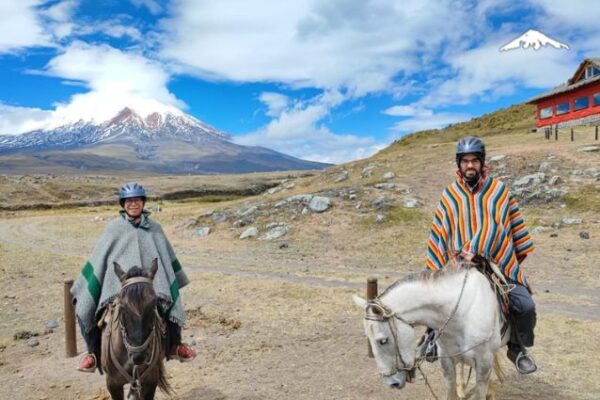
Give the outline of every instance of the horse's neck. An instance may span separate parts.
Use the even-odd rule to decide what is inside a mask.
[[[448,276],[444,276],[429,282],[421,281],[411,281],[401,284],[385,295],[382,301],[396,314],[402,317],[404,320],[412,322],[417,325],[423,325],[435,329],[439,329],[447,320],[453,311],[461,295],[461,291],[463,287],[464,273],[458,273]]]

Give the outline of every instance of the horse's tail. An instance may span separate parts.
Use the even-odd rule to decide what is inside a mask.
[[[493,366],[493,370],[501,385],[502,384],[506,381],[506,375],[501,365],[500,360],[500,351],[498,351],[494,356]]]

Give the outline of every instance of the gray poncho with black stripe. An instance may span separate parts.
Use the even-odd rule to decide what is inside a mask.
[[[121,284],[114,271],[113,262],[117,262],[125,272],[134,266],[149,268],[153,259],[158,258],[159,267],[154,279],[154,289],[159,299],[159,309],[172,321],[181,326],[185,323],[185,314],[179,293],[179,289],[187,285],[189,281],[179,262],[171,245],[159,224],[148,217],[149,212],[144,211],[140,224],[136,226],[129,221],[122,210],[121,215],[108,223],[102,236],[71,290],[75,303],[76,314],[87,333],[92,329],[102,309],[120,293]]]

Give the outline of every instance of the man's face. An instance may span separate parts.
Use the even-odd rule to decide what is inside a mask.
[[[131,218],[137,218],[141,216],[143,210],[144,204],[143,198],[139,197],[129,198],[125,199],[123,207],[127,215]]]
[[[472,179],[477,177],[477,175],[481,173],[481,169],[482,167],[481,162],[476,155],[472,154],[465,154],[461,159],[459,165],[460,171],[462,176],[467,180]]]

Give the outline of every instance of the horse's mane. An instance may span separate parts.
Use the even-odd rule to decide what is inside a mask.
[[[434,270],[426,269],[416,273],[411,273],[399,279],[389,286],[380,294],[377,296],[380,298],[384,296],[388,293],[393,290],[397,287],[405,283],[414,282],[431,282],[438,281],[439,279],[453,275],[458,272],[463,270],[451,269],[444,269]]]

